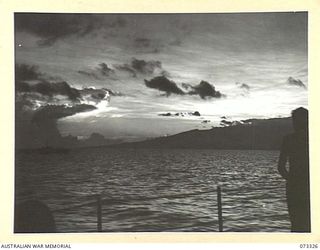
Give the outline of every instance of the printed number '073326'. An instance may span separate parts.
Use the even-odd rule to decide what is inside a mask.
[[[318,244],[300,244],[300,248],[307,249],[318,249]]]

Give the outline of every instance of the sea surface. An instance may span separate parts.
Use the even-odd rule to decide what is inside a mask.
[[[133,149],[83,148],[64,153],[41,154],[36,152],[16,153],[16,198],[18,202],[31,197],[45,202],[53,212],[58,232],[93,232],[97,230],[97,217],[96,194],[100,194],[102,199],[102,231],[109,232],[218,232],[217,185],[222,189],[222,206],[223,230],[231,232],[290,232],[290,226],[285,197],[285,183],[277,172],[278,151],[264,151],[169,149]]]

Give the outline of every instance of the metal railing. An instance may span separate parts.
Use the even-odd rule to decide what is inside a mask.
[[[101,194],[97,194],[90,196],[94,201],[84,203],[76,205],[58,209],[52,210],[53,213],[56,213],[83,207],[90,206],[96,206],[96,232],[102,232],[102,219],[103,203],[109,201],[107,200],[112,200],[113,203],[124,204],[128,203],[128,201],[124,199],[120,199],[108,198],[103,199]],[[217,193],[217,206],[218,224],[218,228],[219,232],[223,232],[223,221],[222,202],[221,187],[217,185],[217,188],[209,191],[196,192],[179,194],[167,195],[150,197],[146,197],[142,199],[140,198],[131,198],[130,201],[147,201],[159,199],[173,199],[191,197],[196,195],[212,193],[216,191]]]
[[[103,228],[102,220],[103,210],[103,203],[106,203],[111,200],[113,204],[128,204],[128,202],[136,201],[148,201],[160,199],[176,199],[180,198],[193,197],[197,195],[207,194],[215,192],[217,193],[217,206],[218,228],[219,233],[224,231],[223,224],[223,213],[222,192],[222,188],[218,185],[216,189],[211,189],[207,191],[194,192],[190,193],[185,193],[169,195],[155,196],[139,198],[130,198],[130,201],[126,199],[120,198],[116,199],[112,197],[102,198],[102,196],[106,196],[108,195],[96,194],[89,196],[91,198],[95,200],[93,201],[84,203],[76,205],[58,209],[52,210],[53,213],[57,213],[83,207],[90,206],[96,206],[96,232],[103,232],[102,228]],[[265,190],[272,190],[284,188],[282,187],[277,186],[273,187],[255,188],[250,187],[246,187],[245,190],[249,191],[260,190],[258,191]],[[231,188],[225,188],[223,191],[227,193],[230,192],[238,192],[239,188],[235,189]]]

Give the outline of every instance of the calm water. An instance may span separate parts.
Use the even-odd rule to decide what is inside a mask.
[[[103,231],[115,231],[119,232],[130,231],[205,231],[209,232],[218,230],[216,185],[220,185],[222,189],[224,231],[283,232],[288,232],[290,227],[285,199],[284,181],[278,175],[276,166],[278,151],[239,151],[217,150],[183,150],[111,149],[93,148],[75,150],[65,154],[52,154],[44,155],[33,153],[18,153],[16,159],[16,190],[18,199],[24,198],[27,192],[46,203],[53,210],[59,232],[84,232],[96,230],[96,208],[94,204],[78,207],[74,206],[96,200],[91,196],[101,192],[103,199]],[[55,211],[66,207],[74,207],[61,211]]]

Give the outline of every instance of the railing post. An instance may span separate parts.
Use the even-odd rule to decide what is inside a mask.
[[[219,232],[222,232],[223,230],[223,225],[222,210],[221,192],[221,189],[219,185],[217,188],[217,195],[218,211],[218,216],[219,228]]]
[[[102,209],[101,196],[102,195],[98,194],[96,196],[97,202],[96,200],[97,204],[97,230],[98,232],[102,232]]]

